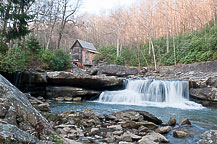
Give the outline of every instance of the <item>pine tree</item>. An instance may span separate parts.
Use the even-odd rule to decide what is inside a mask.
[[[34,3],[34,0],[4,0],[6,1],[2,1],[0,5],[0,17],[2,24],[2,30],[0,31],[1,35],[1,39],[4,39],[8,41],[15,39],[20,39],[24,36],[28,34],[30,31],[28,28],[28,22],[34,18],[34,15],[28,13],[28,11],[33,3]]]

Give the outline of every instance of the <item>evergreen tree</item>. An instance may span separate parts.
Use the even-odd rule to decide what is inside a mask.
[[[19,39],[28,34],[30,31],[28,28],[28,22],[33,19],[34,15],[28,13],[28,11],[33,3],[34,3],[34,0],[3,0],[0,4],[0,17],[2,24],[2,30],[0,31],[1,35],[1,39],[3,39],[3,38],[9,41],[15,39],[19,38]]]

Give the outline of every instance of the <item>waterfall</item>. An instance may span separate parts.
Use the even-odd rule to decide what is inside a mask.
[[[173,107],[187,109],[193,109],[202,108],[202,106],[193,102],[189,101],[189,82],[187,81],[173,81],[165,80],[143,79],[135,79],[133,80],[127,80],[124,90],[114,91],[106,91],[102,92],[98,100],[98,102],[114,104],[138,105],[147,106]]]

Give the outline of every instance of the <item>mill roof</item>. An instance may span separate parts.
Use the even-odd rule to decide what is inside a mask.
[[[76,40],[75,44],[77,42],[82,46],[80,47],[85,48],[92,51],[97,51],[97,50],[92,43],[80,40]],[[74,46],[74,45],[73,44],[73,46]]]

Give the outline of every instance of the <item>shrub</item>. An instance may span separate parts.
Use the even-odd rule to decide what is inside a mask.
[[[30,52],[30,54],[35,55],[39,55],[43,49],[43,48],[39,42],[38,39],[33,36],[32,36],[27,40],[25,41],[24,46],[26,49],[26,50]]]
[[[120,65],[124,65],[125,64],[125,60],[124,57],[120,56],[117,56],[115,60],[115,64]]]
[[[4,53],[5,55],[8,50],[8,48],[7,44],[6,44],[2,41],[0,39],[0,54],[4,55]]]
[[[46,69],[58,71],[65,70],[70,66],[71,61],[71,57],[68,53],[64,52],[63,51],[59,49],[59,50],[52,51],[48,50],[43,51],[42,56],[42,62],[44,63],[44,67],[42,67]]]
[[[5,57],[3,57],[1,65],[1,69],[4,71],[11,72],[20,71],[24,71],[25,67],[26,69],[27,60],[28,62],[28,57],[26,51],[23,51],[21,46],[16,45],[12,48],[10,48],[8,52],[7,52]]]

